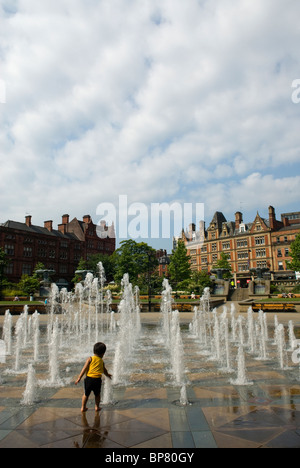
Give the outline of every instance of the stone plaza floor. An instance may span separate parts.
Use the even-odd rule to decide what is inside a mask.
[[[83,415],[80,411],[83,386],[71,383],[61,388],[43,388],[39,390],[37,403],[29,407],[20,405],[26,381],[26,374],[3,375],[4,364],[0,364],[0,448],[85,448],[126,449],[141,448],[154,449],[243,448],[300,448],[300,376],[295,369],[283,370],[270,361],[260,361],[253,358],[247,362],[248,377],[253,385],[243,386],[230,384],[230,376],[218,371],[214,362],[202,358],[200,367],[194,372],[189,364],[187,393],[189,404],[185,406],[179,405],[179,388],[165,385],[164,370],[160,364],[147,380],[143,379],[143,385],[139,386],[140,373],[133,375],[134,385],[114,388],[114,405],[103,406],[100,412],[95,413],[92,395],[89,402],[89,410]],[[281,319],[286,323],[291,317],[296,325],[300,325],[300,314],[286,315]],[[156,314],[144,314],[144,321],[153,322],[157,320]],[[188,364],[190,353],[195,352],[186,344],[186,360]],[[191,319],[188,313],[180,315],[186,323]],[[82,365],[77,365],[76,372],[80,372]],[[267,319],[273,320],[271,313]]]

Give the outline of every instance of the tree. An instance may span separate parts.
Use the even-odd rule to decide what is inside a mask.
[[[0,299],[1,297],[3,284],[4,278],[4,272],[6,265],[7,267],[8,261],[7,256],[5,252],[1,247],[0,249]]]
[[[130,240],[121,241],[119,248],[114,252],[113,257],[115,264],[115,273],[114,277],[116,282],[120,283],[125,273],[128,273],[130,282],[135,285],[140,281],[142,275],[146,278],[150,277],[158,264],[158,262],[155,249],[154,249],[144,242],[138,243],[130,238]]]
[[[192,273],[191,280],[189,287],[190,292],[194,292],[196,294],[202,295],[205,288],[207,287],[211,287],[212,283],[212,282],[209,275],[207,271],[196,271]]]
[[[88,269],[87,266],[86,261],[81,257],[77,268],[76,271],[83,271]],[[83,280],[83,276],[78,273],[77,272],[72,280],[73,283],[76,284]]]
[[[175,250],[173,249],[168,270],[171,283],[176,287],[177,287],[180,282],[190,279],[191,275],[190,258],[187,254],[187,250],[185,245],[183,241],[179,239],[177,246]]]
[[[104,267],[106,280],[108,283],[114,280],[115,267],[114,260],[113,256],[100,254],[92,254],[86,263],[87,269],[93,272],[94,276],[98,276],[99,272],[98,270],[98,266],[99,262],[102,262],[103,267]]]
[[[230,279],[232,276],[232,270],[231,265],[228,260],[228,256],[223,252],[221,252],[220,258],[216,263],[216,268],[224,269],[225,270],[230,270],[223,273],[223,278],[226,279]]]
[[[299,233],[291,244],[290,249],[290,256],[292,257],[292,261],[291,262],[287,262],[287,267],[292,270],[295,271],[300,271],[300,233]]]
[[[40,285],[40,281],[37,277],[25,275],[22,275],[21,279],[19,283],[19,288],[28,296],[38,290],[39,290]]]

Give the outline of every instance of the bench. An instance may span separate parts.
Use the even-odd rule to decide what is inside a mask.
[[[300,298],[300,294],[294,293],[296,294],[292,293],[291,294],[292,299],[293,297],[296,298]],[[279,298],[288,297],[283,295],[284,294],[278,294],[277,298],[278,297]]]
[[[291,303],[254,303],[252,306],[253,311],[257,311],[261,310],[265,312],[272,311],[290,312],[294,312],[296,311],[295,306],[295,304]]]

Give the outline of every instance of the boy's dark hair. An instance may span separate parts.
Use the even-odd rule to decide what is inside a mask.
[[[104,343],[100,342],[99,342],[94,345],[94,354],[98,356],[101,356],[105,354],[106,350],[106,345]]]

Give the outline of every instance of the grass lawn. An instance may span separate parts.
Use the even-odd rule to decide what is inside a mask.
[[[28,299],[28,301],[0,301],[0,306],[5,306],[22,305],[39,305],[43,302],[41,301],[31,301],[31,303]]]
[[[284,298],[274,297],[276,298],[266,298],[259,300],[261,299],[254,299],[255,302],[268,302],[273,303],[271,302],[280,303],[289,303],[300,302],[300,297]]]

